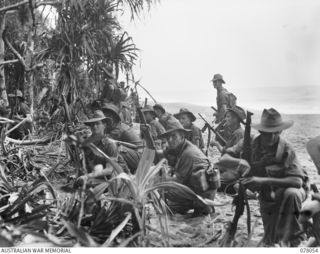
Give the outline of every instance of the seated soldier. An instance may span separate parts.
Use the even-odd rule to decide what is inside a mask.
[[[185,129],[188,129],[192,131],[188,133],[186,137],[188,140],[199,148],[202,149],[204,148],[204,142],[202,136],[201,130],[196,126],[193,124],[196,120],[196,118],[192,112],[185,108],[181,108],[179,113],[173,115],[180,121],[180,122]]]
[[[155,104],[153,107],[154,110],[157,117],[158,117],[159,121],[165,129],[166,131],[171,124],[176,124],[180,122],[171,114],[165,111],[165,110],[162,105],[158,104]]]
[[[22,124],[16,129],[10,133],[10,137],[11,137],[15,139],[23,139],[24,137],[29,135],[32,131],[32,121],[30,113],[30,109],[24,101],[25,101],[21,91],[17,89],[15,94],[10,94],[8,95],[9,99],[9,102],[11,110],[11,114],[14,121],[16,121],[16,125],[20,123],[20,122],[24,120],[26,121]]]
[[[230,137],[227,141],[226,145],[222,146],[218,141],[214,140],[211,141],[210,145],[212,146],[216,146],[219,151],[223,154],[224,154],[226,149],[231,147],[237,144],[244,136],[244,131],[241,126],[241,123],[244,123],[245,117],[246,119],[246,114],[244,110],[240,107],[238,106],[234,106],[233,108],[227,109],[226,115],[225,118],[226,122],[226,126],[230,129],[231,133],[230,132]]]
[[[259,191],[259,195],[260,209],[265,232],[263,241],[266,246],[272,246],[275,244],[280,244],[286,246],[297,246],[301,240],[300,237],[301,229],[298,218],[302,203],[306,197],[306,187],[307,175],[302,169],[294,150],[285,140],[280,137],[281,132],[293,125],[293,121],[283,121],[281,116],[274,108],[263,110],[260,124],[253,124],[252,127],[259,131],[260,135],[252,140],[252,159],[250,175],[253,175],[242,182],[251,189],[255,189]],[[226,152],[233,155],[239,155],[242,150],[243,144],[241,140],[238,144],[231,148],[226,149]]]
[[[117,145],[113,142],[106,136],[105,131],[107,127],[107,119],[102,111],[98,110],[94,113],[92,118],[84,122],[84,123],[90,127],[92,134],[83,142],[87,144],[92,143],[103,152],[108,156],[112,158],[117,158],[117,161],[124,171],[128,172],[127,167],[122,157],[118,153],[117,149]],[[86,167],[88,174],[80,177],[78,181],[86,177],[88,180],[96,178],[110,177],[113,171],[112,166],[108,163],[106,158],[102,155],[99,155],[92,150],[89,146],[84,146],[84,151],[85,157]],[[97,167],[97,165],[101,165],[103,167]],[[96,168],[100,168],[99,170]]]
[[[119,145],[120,153],[129,167],[131,173],[135,173],[141,156],[143,144],[141,139],[137,133],[135,132],[133,128],[121,122],[121,118],[119,114],[119,110],[117,106],[109,103],[103,103],[102,110],[105,116],[111,119],[111,124],[108,126],[107,133],[112,139],[123,142],[120,147]],[[123,143],[133,144],[136,148],[133,149],[132,146],[127,146]]]
[[[166,132],[160,135],[159,138],[166,138],[168,143],[168,150],[164,150],[164,156],[167,157],[169,152],[168,151],[176,157],[175,163],[170,165],[173,169],[174,176],[171,179],[169,176],[167,180],[172,180],[187,186],[197,194],[205,198],[213,200],[215,196],[217,187],[208,186],[207,178],[205,176],[212,168],[209,159],[205,156],[201,150],[190,142],[185,137],[188,132],[179,122],[175,123],[171,123]],[[212,208],[205,205],[195,198],[175,190],[169,190],[165,193],[166,195],[167,203],[172,212],[184,214],[190,209],[194,209],[194,215],[208,214],[212,212]]]
[[[146,105],[141,111],[143,112],[146,122],[150,127],[150,129],[151,135],[156,144],[156,147],[162,148],[162,141],[157,137],[160,135],[164,133],[165,131],[164,127],[161,124],[157,119],[156,121],[156,115],[152,106]],[[146,127],[141,124],[141,130],[142,138],[144,138],[144,132],[147,130]]]

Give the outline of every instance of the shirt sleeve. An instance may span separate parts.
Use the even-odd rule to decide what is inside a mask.
[[[305,176],[301,166],[295,152],[292,147],[288,144],[286,144],[285,150],[283,154],[283,161],[284,167],[285,169],[284,174],[286,177],[293,176],[304,178],[304,176]]]

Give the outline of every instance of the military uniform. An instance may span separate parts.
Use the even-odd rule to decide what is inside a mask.
[[[117,145],[106,137],[106,136],[102,137],[97,140],[94,136],[91,136],[85,141],[90,142],[90,138],[96,140],[92,142],[96,146],[108,156],[112,158],[116,158],[118,163],[122,167],[125,172],[129,172],[128,168],[124,160],[120,154],[118,154]],[[88,173],[91,173],[96,165],[101,164],[105,169],[107,162],[106,158],[102,156],[104,155],[98,156],[97,154],[93,153],[91,149],[85,146],[84,151],[84,152],[86,160],[86,165]]]
[[[119,122],[119,124],[109,133],[110,137],[116,140],[132,144],[137,146],[141,148],[143,145],[142,141],[139,136],[135,133],[134,129],[123,123]],[[127,164],[131,172],[131,173],[135,173],[136,170],[138,166],[141,156],[141,150],[139,149],[134,150],[123,145],[123,146],[120,147],[120,153]]]
[[[175,180],[179,183],[187,186],[199,195],[203,197],[213,199],[216,192],[216,190],[206,190],[204,191],[197,185],[192,180],[193,174],[203,169],[208,170],[211,165],[209,160],[203,153],[200,149],[187,140],[175,151],[176,160],[174,165],[172,165],[174,169],[174,173],[176,177]],[[171,190],[166,192],[166,196],[168,200],[168,204],[170,208],[173,212],[184,213],[191,209],[199,209],[204,208],[203,204],[194,200],[186,195],[179,193],[179,191]]]
[[[259,136],[252,141],[252,159],[251,170],[255,176],[281,178],[293,176],[301,178],[304,184],[302,188],[285,188],[275,187],[271,185],[264,185],[259,189],[260,194],[259,197],[261,213],[265,230],[264,243],[268,245],[271,245],[280,241],[290,242],[295,240],[301,231],[301,229],[298,218],[302,202],[306,199],[307,181],[307,175],[302,169],[300,164],[292,147],[284,140],[280,138],[278,143],[271,147],[266,148],[261,145]],[[242,150],[243,145],[243,141],[241,141],[236,145],[227,151],[231,153],[239,155]],[[267,156],[275,159],[276,162],[274,167],[264,165],[261,161],[262,158]]]
[[[195,145],[199,144],[199,148],[202,149],[204,148],[204,143],[201,130],[196,126],[193,124],[192,124],[189,129],[192,130],[186,136],[186,137],[191,143]]]
[[[171,114],[166,112],[159,118],[159,122],[161,123],[165,130],[167,130],[169,126],[173,123],[179,123],[179,121]]]
[[[224,118],[225,116],[225,112],[222,112],[222,106],[225,105],[228,107],[229,99],[229,93],[227,89],[223,88],[219,89],[218,91],[216,100],[217,104],[217,109],[218,111],[216,116],[216,120],[217,122],[221,122]]]

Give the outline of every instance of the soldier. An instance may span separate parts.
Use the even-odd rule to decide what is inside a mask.
[[[170,126],[172,124],[176,124],[180,122],[174,117],[174,116],[167,112],[165,110],[162,105],[158,104],[155,104],[153,107],[154,110],[157,117],[158,117],[159,121],[166,130],[167,130],[168,126]]]
[[[211,141],[210,145],[212,146],[216,146],[219,151],[223,154],[224,154],[226,149],[231,147],[237,144],[244,136],[244,131],[241,126],[241,122],[243,124],[246,117],[246,113],[245,112],[242,108],[238,106],[234,106],[233,108],[227,109],[225,120],[226,120],[226,126],[230,131],[230,137],[227,141],[226,145],[222,146],[218,141],[214,140]]]
[[[252,154],[251,173],[253,176],[246,179],[242,182],[251,189],[255,189],[259,191],[259,195],[260,209],[265,232],[263,241],[266,246],[272,246],[275,244],[280,244],[286,246],[297,246],[300,242],[301,228],[298,219],[302,202],[306,199],[307,181],[307,175],[302,169],[295,152],[290,144],[280,137],[282,131],[289,128],[293,125],[293,121],[283,121],[281,116],[274,108],[264,110],[259,124],[253,124],[252,127],[259,131],[260,135],[252,140]],[[242,150],[243,143],[241,140],[238,144],[231,148],[226,149],[227,153],[238,156]]]
[[[25,122],[18,127],[18,128],[11,132],[10,137],[17,139],[22,139],[26,136],[30,134],[32,130],[32,121],[30,113],[30,109],[25,102],[24,98],[21,91],[20,90],[16,90],[15,94],[8,94],[10,107],[11,109],[11,113],[13,120],[15,120],[17,124],[25,119]]]
[[[223,84],[225,84],[225,82],[222,75],[220,74],[215,74],[212,80],[214,88],[217,89],[217,112],[215,113],[216,119],[216,123],[217,123],[221,122],[224,118],[227,111],[227,108],[231,108],[235,106],[236,104],[236,98],[233,94],[228,92],[228,90],[223,87]]]
[[[201,130],[193,123],[196,121],[196,117],[195,116],[192,112],[185,108],[181,108],[179,113],[173,115],[180,121],[180,122],[185,129],[187,129],[191,130],[191,132],[187,134],[186,138],[192,143],[202,150],[204,147],[204,142],[203,140]]]
[[[117,145],[113,142],[107,137],[105,132],[107,128],[108,122],[109,119],[106,118],[102,111],[98,110],[94,113],[92,118],[84,122],[84,123],[90,127],[92,133],[91,136],[84,141],[86,143],[92,143],[95,145],[108,156],[116,159],[119,164],[124,170],[125,172],[129,172],[126,164],[120,154],[118,154]],[[88,146],[84,146],[84,150],[86,166],[88,174],[80,177],[77,181],[79,184],[85,177],[88,180],[95,179],[99,179],[99,178],[103,180],[105,176],[110,177],[113,171],[112,166],[107,162],[106,158],[93,152]],[[98,170],[96,165],[101,165],[102,169]]]
[[[159,138],[158,140],[158,136],[164,133],[165,131],[164,127],[162,126],[160,122],[156,120],[156,115],[152,106],[146,105],[141,111],[143,112],[146,122],[150,127],[150,129],[151,135],[153,139],[158,147],[161,147],[162,142]],[[145,130],[146,132],[146,126],[141,125],[141,131],[142,135]]]
[[[121,122],[121,118],[119,112],[119,108],[113,104],[107,103],[102,104],[102,110],[106,117],[110,118],[111,120],[110,124],[106,130],[109,136],[114,139],[120,141],[134,145],[137,148],[135,149],[130,148],[124,145],[119,146],[120,153],[126,162],[132,174],[136,171],[141,156],[143,144],[141,139],[137,133],[135,132],[133,128]]]
[[[169,152],[176,156],[175,163],[170,165],[173,169],[174,176],[171,179],[169,176],[167,180],[171,180],[187,186],[196,193],[204,198],[207,198],[213,200],[216,193],[216,187],[210,186],[209,188],[206,176],[207,172],[211,169],[211,164],[209,160],[199,148],[186,139],[186,135],[189,131],[184,128],[179,122],[171,122],[167,127],[166,132],[160,135],[159,138],[165,138],[168,143],[168,149],[163,152],[166,158]],[[167,203],[172,212],[184,214],[189,210],[194,208],[194,216],[205,214],[212,213],[212,208],[205,205],[194,198],[179,191],[170,190],[166,192]]]

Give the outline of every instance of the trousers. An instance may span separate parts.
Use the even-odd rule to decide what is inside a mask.
[[[274,201],[266,201],[261,198],[259,199],[260,205],[260,209],[265,233],[263,241],[265,245],[273,245],[280,242],[284,243],[288,246],[292,246],[299,236],[302,230],[298,220],[301,207],[302,203],[306,198],[306,191],[302,188],[283,188],[275,190],[275,197]]]

